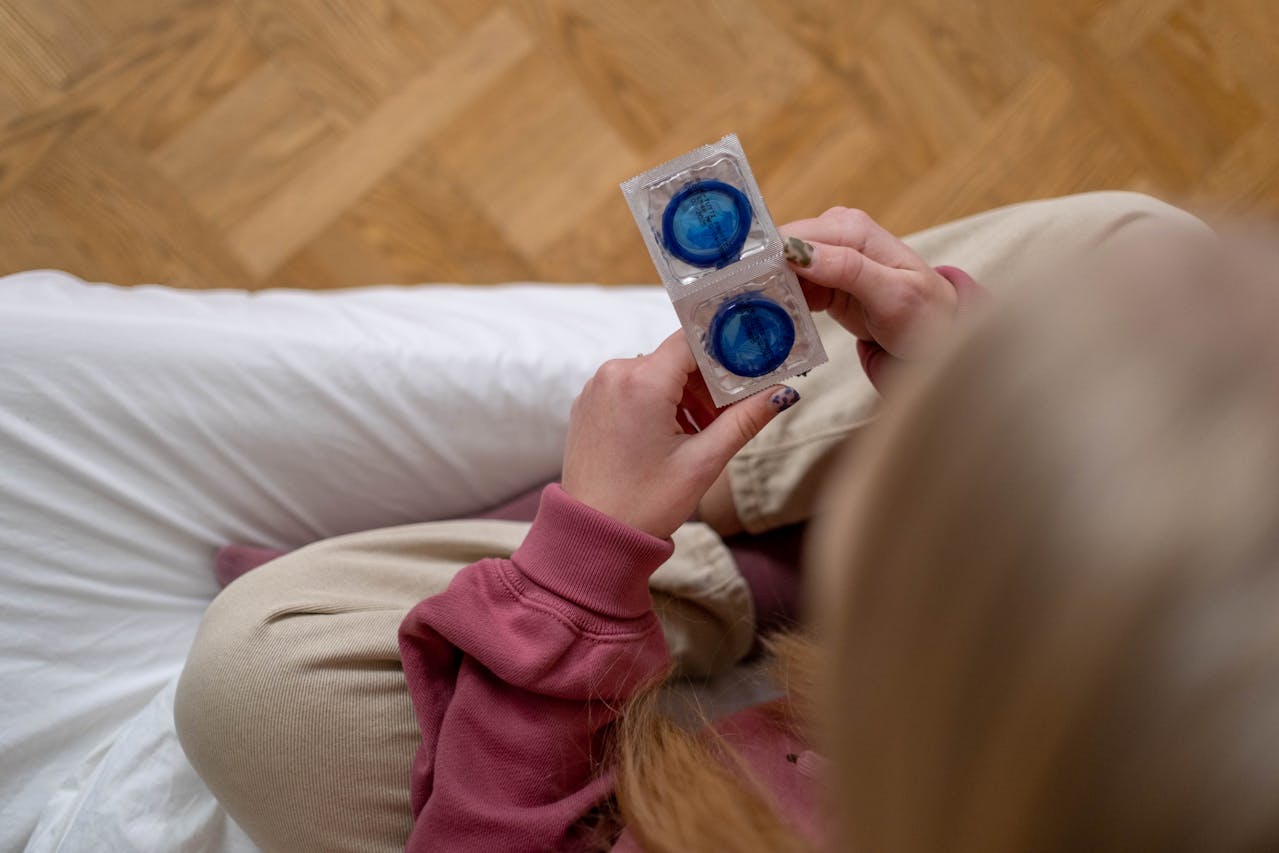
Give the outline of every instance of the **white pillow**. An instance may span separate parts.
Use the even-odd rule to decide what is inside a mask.
[[[230,540],[286,548],[342,533],[477,511],[557,474],[570,401],[601,360],[650,350],[678,324],[662,289],[550,286],[374,288],[334,292],[200,292],[87,284],[60,272],[33,272],[0,279],[0,850],[21,849],[55,789],[59,792],[41,829],[41,849],[85,850],[76,815],[92,816],[111,849],[130,849],[129,813],[111,833],[100,823],[110,815],[80,796],[98,796],[117,734],[146,745],[165,699],[157,694],[179,671],[203,611],[217,591],[211,572],[212,550]],[[190,770],[170,756],[148,768],[148,787],[165,804],[164,789],[188,790]],[[168,849],[210,849],[195,837],[175,840]],[[200,824],[198,816],[169,815],[175,828]]]

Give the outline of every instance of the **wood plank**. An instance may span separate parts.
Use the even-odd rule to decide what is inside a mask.
[[[1261,213],[1268,216],[1279,214],[1279,144],[1279,117],[1272,117],[1263,124],[1256,126],[1208,169],[1194,193],[1195,199],[1202,205],[1220,210],[1232,210],[1237,213]]]
[[[865,165],[883,154],[885,147],[895,143],[865,112],[840,80],[822,74],[793,101],[780,107],[775,117],[749,136],[749,155],[761,164],[756,170],[771,213],[778,223],[811,216],[835,205],[861,206],[858,181],[854,179]],[[803,116],[804,134],[795,134],[790,123],[798,116]]]
[[[305,169],[309,163],[331,150],[345,130],[328,112],[297,92],[288,76],[275,61],[268,61],[156,151],[150,159],[215,227],[225,231],[251,216],[263,202]]]
[[[344,286],[362,282],[405,284],[426,281],[434,282],[495,283],[539,278],[529,263],[510,245],[481,208],[474,203],[435,149],[425,147],[379,184],[278,273],[279,281],[300,286],[315,286],[321,280],[328,286]]]
[[[146,151],[155,150],[254,72],[264,59],[245,32],[233,7],[219,0],[201,0],[183,5],[168,3],[165,14],[150,19],[129,32],[99,63],[83,70],[84,80],[74,85],[73,98],[92,104],[108,116],[119,133]]]
[[[232,11],[212,3],[199,3],[178,8],[124,35],[100,60],[66,81],[63,91],[48,92],[40,102],[0,127],[0,198],[12,190],[48,151],[98,117],[109,117],[124,135],[145,147],[161,142],[194,113],[218,98],[241,77],[250,73],[260,59],[232,38]],[[173,81],[183,81],[194,97],[175,97]]]
[[[437,32],[438,40],[422,41],[433,33],[416,29],[393,0],[240,0],[237,4],[245,27],[261,50],[272,57],[293,77],[294,84],[349,120],[360,119],[430,63],[432,51],[443,49],[457,33]]]
[[[510,81],[481,102],[460,113],[440,135],[450,143],[439,148],[441,163],[511,246],[527,258],[562,235],[590,209],[593,199],[616,191],[618,181],[640,170],[641,162],[622,137],[592,109],[586,95],[552,62],[535,56],[518,66]],[[507,143],[513,137],[521,140],[514,149]]]
[[[520,8],[533,31],[551,48],[547,58],[561,62],[566,76],[574,80],[602,116],[638,151],[653,150],[667,141],[667,135],[696,115],[705,115],[709,106],[729,100],[742,104],[775,98],[779,88],[808,80],[816,64],[773,20],[751,4],[690,4],[681,0],[656,0],[642,4],[568,0],[557,4],[526,4]]]
[[[1196,3],[1185,3],[1152,31],[1144,43],[1118,66],[1117,81],[1126,87],[1143,86],[1157,90],[1160,97],[1144,99],[1138,109],[1139,117],[1161,141],[1161,151],[1176,168],[1169,176],[1172,190],[1192,191],[1204,164],[1213,162],[1228,152],[1238,140],[1261,121],[1264,114],[1232,67],[1232,57],[1206,36],[1208,28],[1216,26],[1211,9]]]
[[[518,278],[614,282],[652,281],[654,273],[616,186],[630,174],[729,132],[739,133],[778,220],[812,215],[836,203],[864,207],[899,231],[1038,195],[1107,187],[1134,188],[1203,205],[1265,210],[1279,197],[1274,141],[1279,118],[1279,2],[1271,0],[716,0],[710,2],[597,0],[0,0],[0,271],[31,264],[71,267],[93,278],[317,287],[437,279],[484,282]]]
[[[75,4],[69,0],[44,0],[39,3],[0,3],[0,55],[4,58],[0,65],[0,84],[18,101],[28,104],[37,103],[49,92],[62,86],[86,60],[97,56],[107,43],[105,36],[85,16],[76,14]]]
[[[41,169],[16,192],[0,202],[0,254],[5,272],[40,267],[62,268],[88,279],[126,284],[160,282],[191,288],[243,287],[252,280],[215,234],[165,179],[147,166],[144,152],[103,124],[92,124],[81,133],[63,139],[49,154]]]
[[[1182,0],[1111,0],[1099,13],[1088,28],[1094,41],[1102,52],[1109,57],[1121,58],[1131,53],[1141,45],[1155,28],[1162,24],[1169,15],[1181,4]]]
[[[957,142],[951,155],[947,156],[898,196],[897,200],[882,212],[882,221],[888,227],[905,232],[928,226],[934,218],[940,221],[965,215],[998,204],[999,190],[1010,183],[1013,156],[1038,157],[1038,147],[1064,124],[1071,106],[1073,92],[1069,81],[1053,68],[1047,68],[1025,82],[1004,107],[986,123],[980,133]]]
[[[258,275],[267,275],[337,218],[353,203],[407,158],[429,135],[516,64],[532,46],[525,32],[510,16],[499,11],[457,44],[456,49],[383,103],[328,154],[312,164],[265,203],[261,209],[229,231],[230,243],[247,267]]]

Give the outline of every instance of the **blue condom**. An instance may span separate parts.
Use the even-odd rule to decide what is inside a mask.
[[[758,377],[771,372],[785,362],[795,342],[795,325],[788,312],[775,302],[756,293],[749,293],[729,300],[718,309],[710,324],[709,339],[711,353],[717,361],[734,374],[746,377]]]
[[[668,203],[663,214],[662,237],[666,249],[677,258],[698,267],[721,267],[737,260],[751,227],[752,211],[746,195],[728,183],[716,180],[703,180],[685,186]]]

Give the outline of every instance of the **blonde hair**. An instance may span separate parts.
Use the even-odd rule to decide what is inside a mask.
[[[1279,315],[1275,289],[1222,269],[1214,279],[1196,274],[1108,283],[1084,281],[1009,298],[998,315],[967,338],[883,422],[879,443],[856,493],[832,503],[819,548],[829,595],[840,602],[828,617],[830,659],[823,676],[842,837],[853,848],[878,851],[1255,850],[1279,848],[1279,568]]]
[[[778,853],[807,853],[811,849],[773,809],[766,795],[728,743],[719,738],[710,726],[691,734],[659,709],[657,685],[641,693],[629,706],[619,726],[616,744],[616,794],[623,823],[648,853],[685,853],[689,851],[774,851]],[[817,694],[813,666],[816,660],[810,643],[797,634],[782,634],[766,640],[767,653],[771,656],[773,678],[786,693],[767,710],[778,727],[804,728],[812,712],[802,704]]]
[[[1275,290],[1223,273],[1210,280],[1192,274],[1171,280],[1083,281],[1014,295],[896,397],[871,437],[836,475],[815,537],[819,646],[796,636],[782,643],[790,683],[791,723],[816,726],[816,741],[832,761],[829,810],[840,848],[891,852],[1157,849],[1233,851],[1279,849],[1279,533],[1279,300]],[[617,791],[624,820],[647,850],[775,851],[807,848],[716,740],[687,735],[655,713],[647,697],[621,725]]]

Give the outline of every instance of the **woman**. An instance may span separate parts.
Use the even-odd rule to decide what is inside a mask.
[[[1279,594],[1279,344],[1274,333],[1279,294],[1273,265],[1252,268],[1248,249],[1186,253],[1162,243],[1157,255],[1144,248],[1108,271],[1061,279],[1061,287],[1012,297],[898,401],[851,489],[833,498],[820,545],[831,653],[820,674],[840,837],[849,849],[905,851],[1122,850],[1273,850],[1279,845],[1279,817],[1273,807],[1279,739],[1279,656],[1274,655]]]
[[[671,551],[667,540],[740,447],[791,400],[791,395],[765,394],[732,408],[694,437],[672,428],[693,367],[685,346],[676,338],[650,356],[606,366],[575,406],[562,488],[549,487],[537,523],[511,560],[483,559],[462,570],[446,590],[415,605],[400,629],[404,671],[423,736],[414,769],[410,849],[575,849],[611,841],[612,815],[590,822],[611,788],[609,735],[619,710],[665,670],[666,655],[644,580]],[[966,811],[947,829],[945,809],[964,748],[964,692],[952,669],[912,681],[909,666],[883,667],[894,654],[912,662],[921,636],[911,604],[944,617],[970,587],[935,568],[965,539],[898,523],[918,507],[938,508],[927,482],[983,484],[982,449],[1018,411],[945,442],[934,421],[910,411],[959,415],[983,371],[998,389],[1012,373],[984,353],[968,359],[966,372],[920,385],[878,431],[882,452],[860,453],[867,479],[839,478],[831,515],[847,520],[822,538],[827,575],[850,574],[853,617],[839,609],[841,584],[830,585],[832,662],[817,669],[849,718],[830,730],[831,772],[803,735],[816,720],[803,710],[812,690],[792,689],[794,711],[754,710],[723,724],[714,749],[634,712],[620,725],[619,801],[629,831],[620,843],[658,849],[781,849],[818,844],[829,822],[816,807],[817,786],[834,777],[850,795],[851,837],[872,848],[922,849],[926,840],[962,838]],[[412,752],[411,739],[379,716],[307,744],[317,707],[295,701],[308,671],[330,667],[337,656],[359,665],[381,659],[376,643],[343,638],[343,618],[360,612],[359,588],[310,609],[271,603],[273,566],[253,585],[232,587],[241,605],[254,593],[268,593],[250,631],[226,631],[236,599],[219,600],[197,644],[179,699],[179,729],[192,760],[236,818],[266,847],[382,849],[401,843],[408,828],[385,779],[362,777],[359,761],[368,752]],[[896,386],[899,364],[955,315],[956,289],[971,289],[961,274],[936,275],[919,257],[861,215],[838,211],[787,229],[814,246],[806,276],[812,301],[860,338],[862,362],[877,382]],[[813,459],[826,458],[832,432],[849,432],[851,423],[826,423],[793,459],[811,459],[776,506],[775,520],[807,501]],[[328,681],[331,715],[344,721],[378,689],[404,696],[389,674],[379,681]],[[1038,526],[992,525],[992,567],[1020,566],[1016,544],[1051,540],[1044,518]],[[951,709],[924,745],[892,730],[917,707]],[[976,583],[971,606],[955,608],[953,637],[960,638],[993,587]],[[975,340],[1000,340],[1009,327],[1034,351],[1037,311]],[[932,452],[937,464],[904,481],[883,473]],[[397,544],[406,563],[423,560],[420,545],[410,535]],[[921,706],[901,702],[879,686],[900,673],[901,698],[931,700]],[[749,501],[733,502],[744,524],[760,523]],[[809,646],[792,641],[788,658],[811,663]],[[920,789],[936,796],[924,812],[911,809]],[[943,507],[927,521],[954,534]],[[872,612],[865,591],[882,588],[884,603]],[[919,757],[904,776],[894,751]],[[1099,230],[1110,235],[1135,218],[1127,214]],[[348,799],[331,808],[335,781]],[[891,486],[910,495],[881,502]],[[296,649],[281,666],[281,640]],[[983,669],[971,669],[971,683],[985,684]],[[1032,445],[1016,460],[1036,463]],[[746,782],[724,768],[745,768]],[[337,655],[331,637],[348,643]]]

